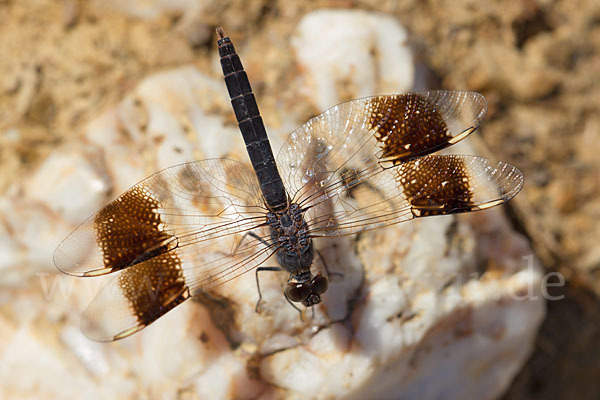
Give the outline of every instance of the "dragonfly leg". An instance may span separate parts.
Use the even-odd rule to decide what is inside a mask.
[[[235,255],[239,249],[246,238],[248,236],[253,238],[257,240],[264,245],[268,247],[270,246],[269,243],[259,236],[253,232],[249,231],[245,233],[244,234],[241,239],[237,244],[230,254],[231,256],[235,256]]]
[[[290,300],[285,291],[284,290],[284,295],[288,303],[295,309],[299,312],[301,321],[304,321],[303,313],[301,309],[299,308]],[[310,307],[313,309],[313,318],[314,316],[314,307]]]
[[[255,311],[255,312],[259,312],[259,308],[262,301],[262,294],[260,288],[259,280],[258,277],[258,273],[262,271],[283,271],[285,270],[281,267],[259,267],[255,270],[255,274],[257,287],[259,298],[256,304]],[[287,300],[287,295],[286,298]],[[289,298],[288,301],[289,303]]]
[[[245,234],[245,235],[249,236],[257,240],[266,246],[270,246],[269,243],[262,238],[255,234],[254,232],[250,231]]]
[[[338,272],[330,272],[330,271],[326,262],[321,252],[317,249],[317,253],[323,265],[327,275],[327,278],[330,279],[332,275],[333,276],[337,276],[341,278],[343,278],[344,275],[342,273]]]

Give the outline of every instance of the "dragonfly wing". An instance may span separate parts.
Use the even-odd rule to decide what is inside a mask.
[[[274,252],[274,246],[268,244],[270,233],[266,223],[263,201],[255,174],[236,161],[224,159],[213,159],[184,164],[165,169],[135,185],[86,221],[62,242],[55,252],[54,261],[59,269],[69,274],[79,276],[94,276],[117,273],[96,297],[85,314],[82,323],[83,332],[94,340],[109,341],[125,337],[145,327],[196,293],[226,282],[260,265]],[[245,236],[252,231],[261,241]]]
[[[514,197],[521,189],[523,184],[523,175],[516,167],[503,162],[493,165],[485,158],[461,155],[430,155],[404,163],[377,174],[352,187],[351,190],[345,189],[315,199],[313,209],[317,211],[309,221],[312,236],[329,236],[344,235],[385,226],[421,217],[477,211],[502,204]],[[391,175],[388,192],[381,189],[381,185],[377,185],[378,177]],[[334,210],[328,214],[321,211],[325,207],[330,207]]]
[[[407,185],[430,185],[423,175],[416,175],[415,167],[420,166],[424,172],[447,177],[464,163],[463,175],[471,178],[473,195],[483,198],[482,188],[493,184],[495,177],[487,160],[462,158],[437,158],[428,155],[462,140],[477,128],[486,114],[487,106],[483,96],[475,92],[452,91],[432,91],[421,93],[371,97],[340,104],[309,121],[290,135],[278,156],[278,166],[293,199],[307,209],[309,224],[314,235],[344,235],[408,220],[418,216],[433,215],[432,209],[421,215],[413,206]],[[495,168],[504,171],[511,169],[515,182],[496,182],[505,185],[522,185],[522,174],[514,167],[503,164]],[[499,193],[510,192],[510,187],[498,187]],[[491,195],[486,204],[492,204],[497,198]],[[507,200],[506,195],[499,195],[502,199]],[[407,176],[415,176],[407,181]],[[486,172],[479,172],[482,167]]]
[[[264,210],[259,186],[255,175],[239,162],[225,159],[214,159],[187,163],[165,169],[139,182],[84,222],[59,245],[54,254],[54,262],[61,271],[74,276],[96,276],[118,271],[170,251],[194,244],[197,250],[210,247],[215,240],[253,229],[264,222]]]
[[[87,337],[97,341],[112,341],[126,337],[146,327],[193,295],[228,281],[258,266],[271,256],[274,249],[260,245],[257,241],[249,240],[236,249],[235,254],[197,253],[194,245],[188,247],[183,251],[174,250],[160,255],[122,270],[103,287],[85,312],[82,321],[82,330]]]

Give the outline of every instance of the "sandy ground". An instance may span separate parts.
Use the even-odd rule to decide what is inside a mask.
[[[565,296],[564,300],[548,303],[548,316],[540,332],[534,355],[516,378],[505,398],[597,398],[600,388],[600,300],[600,226],[597,222],[600,215],[600,80],[600,3],[595,0],[450,1],[386,0],[304,2],[295,0],[259,1],[225,0],[206,6],[200,17],[189,18],[176,11],[151,18],[132,17],[101,2],[32,0],[28,1],[0,0],[0,151],[0,188],[1,192],[32,171],[52,149],[80,131],[86,122],[117,101],[140,80],[151,73],[191,62],[210,74],[209,55],[214,52],[213,27],[224,25],[234,41],[246,43],[245,65],[249,71],[267,124],[278,125],[269,94],[287,88],[281,97],[309,116],[319,112],[303,105],[294,89],[289,37],[300,18],[309,11],[323,7],[358,8],[395,15],[412,33],[411,42],[421,62],[431,70],[428,82],[433,87],[481,91],[489,101],[489,114],[476,144],[482,154],[513,163],[523,170],[526,177],[526,188],[508,207],[513,224],[531,240],[537,255],[548,270],[562,273],[567,279],[567,286],[555,289],[552,294]]]

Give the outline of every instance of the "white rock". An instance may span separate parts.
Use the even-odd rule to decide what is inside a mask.
[[[289,397],[346,398],[494,398],[500,395],[530,352],[537,329],[544,315],[544,303],[540,296],[541,276],[539,265],[523,263],[518,273],[493,271],[477,277],[470,267],[482,262],[472,251],[460,255],[457,263],[455,255],[446,255],[447,231],[453,217],[422,220],[364,234],[360,254],[367,274],[363,292],[348,324],[336,324],[320,332],[302,344],[264,358],[261,371],[267,380],[286,392]],[[459,239],[479,243],[500,239],[504,250],[518,259],[527,255],[527,248],[522,246],[521,239],[505,228],[492,234],[476,235],[468,220]],[[408,252],[393,244],[412,236]],[[488,220],[501,219],[499,210],[489,210]]]
[[[106,198],[110,191],[110,183],[103,169],[101,156],[95,148],[78,146],[69,148],[65,147],[49,155],[25,185],[25,197],[38,202],[49,209],[57,213],[73,224],[78,224],[106,203]]]
[[[80,330],[73,326],[68,326],[61,332],[61,338],[67,347],[71,348],[76,356],[91,374],[102,377],[107,375],[109,371],[108,362],[102,349],[102,344],[93,342],[89,340],[82,334]]]
[[[7,248],[0,256],[0,267],[3,271],[0,275],[0,284],[11,286],[27,286],[34,272],[46,271],[56,272],[51,261],[54,250],[60,241],[60,235],[67,235],[74,226],[58,216],[39,201],[35,201],[23,196],[21,191],[11,191],[0,199],[0,245]]]
[[[131,129],[119,115],[120,108],[107,111],[89,124],[84,134],[85,139],[102,151],[107,176],[109,176],[112,186],[113,196],[123,191],[149,174],[146,167],[143,155],[143,139],[138,129]],[[127,100],[125,100],[120,107],[126,108]]]
[[[537,329],[544,315],[544,303],[540,296],[541,276],[539,264],[529,267],[524,261],[521,265],[521,271],[513,275],[504,269],[507,265],[479,276],[469,267],[482,261],[472,254],[462,254],[463,263],[453,263],[454,267],[441,272],[437,269],[456,256],[445,256],[446,245],[439,246],[435,241],[444,240],[449,223],[448,218],[436,218],[413,222],[426,237],[414,241],[411,250],[431,254],[420,266],[410,255],[399,258],[392,263],[402,267],[405,278],[400,280],[397,290],[406,294],[407,303],[401,301],[387,311],[377,302],[394,305],[394,290],[369,290],[369,296],[374,298],[366,306],[356,336],[362,347],[367,348],[379,365],[366,378],[363,386],[356,396],[386,397],[405,396],[409,398],[494,398],[500,395],[530,352]],[[496,232],[496,239],[501,241],[504,249],[518,259],[528,254],[527,249],[522,247],[520,239],[505,228]],[[466,231],[460,238],[482,242],[489,241],[494,234],[481,235]],[[488,210],[485,219],[501,219],[499,210]],[[520,299],[513,294],[531,289],[531,299]],[[405,227],[401,225],[387,233],[393,238]],[[369,240],[380,241],[383,237],[379,236]],[[383,280],[391,279],[384,275]]]
[[[499,209],[467,216],[430,218],[362,234],[357,242],[352,238],[337,238],[316,243],[332,272],[343,272],[343,278],[333,279],[321,305],[301,319],[281,294],[287,277],[284,273],[265,273],[261,280],[265,305],[262,314],[253,312],[258,297],[253,271],[215,289],[210,296],[181,305],[138,334],[116,343],[88,346],[77,333],[79,317],[102,280],[43,276],[21,281],[24,287],[0,298],[9,311],[0,313],[0,397],[37,397],[136,398],[369,398],[498,398],[529,354],[544,311],[539,264],[528,265],[522,257],[532,254],[525,242],[507,226]],[[0,246],[19,249],[0,265],[23,276],[50,271],[52,250],[83,211],[96,207],[105,187],[113,188],[110,198],[159,168],[195,159],[226,156],[248,162],[240,134],[213,111],[228,106],[223,82],[205,76],[190,66],[150,76],[122,102],[93,121],[82,137],[98,153],[100,169],[87,153],[64,157],[54,154],[24,186],[0,199]],[[298,55],[305,68],[322,67],[325,75],[308,69],[317,105],[323,109],[337,102],[339,94],[327,81],[339,76],[354,81],[365,96],[384,86],[395,92],[410,88],[412,70],[408,67],[403,30],[388,17],[377,14],[327,11],[308,16],[299,26]],[[371,47],[384,43],[392,49],[379,55],[395,54],[395,60],[385,60],[386,70],[404,70],[405,76],[377,82],[374,71],[381,66],[372,59]],[[341,38],[353,44],[327,58],[314,41],[315,52],[309,53],[303,41],[312,30],[333,47]],[[354,69],[335,74],[341,55],[349,56]],[[494,266],[479,276],[476,270],[490,258]],[[63,191],[78,192],[72,209]],[[42,177],[60,178],[67,171],[60,184],[50,185]],[[104,187],[92,182],[106,176],[109,181]],[[47,197],[35,191],[37,185],[47,187]],[[350,22],[358,28],[352,32],[344,31]]]
[[[338,103],[343,99],[363,97],[378,94],[402,93],[413,88],[414,65],[412,52],[407,42],[408,36],[406,31],[395,18],[381,14],[358,10],[329,10],[323,9],[308,14],[300,21],[292,42],[305,84],[304,93],[308,101],[312,101],[319,109],[324,110]]]
[[[40,308],[34,291],[30,291],[23,307],[19,307],[19,296],[13,296],[14,310],[24,310],[33,315],[26,318],[21,317],[16,324],[4,315],[0,317],[0,331],[3,335],[4,339],[0,348],[0,393],[3,398],[72,398],[83,397],[93,399],[102,399],[116,396],[122,398],[135,396],[134,383],[125,376],[116,373],[101,380],[94,380],[85,369],[81,368],[78,358],[72,356],[67,348],[62,346],[55,340],[53,326],[44,321],[44,310]],[[81,344],[80,350],[90,345]]]
[[[106,161],[107,173],[112,179],[114,194],[118,194],[152,173],[174,165],[199,159],[225,157],[242,155],[244,151],[243,141],[239,140],[239,132],[235,126],[226,126],[222,118],[206,111],[229,104],[227,93],[223,82],[202,74],[192,67],[181,68],[156,74],[141,82],[135,90],[114,109],[108,111],[90,123],[85,133],[86,139],[102,150]]]

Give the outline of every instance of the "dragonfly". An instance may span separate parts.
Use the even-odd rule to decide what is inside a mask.
[[[522,189],[524,175],[515,167],[502,161],[496,164],[478,156],[433,154],[462,140],[478,128],[487,111],[486,99],[477,92],[441,90],[360,98],[337,105],[314,117],[291,133],[275,158],[248,78],[231,40],[217,27],[218,49],[225,82],[252,168],[241,162],[225,158],[196,161],[169,167],[139,182],[87,219],[60,244],[54,254],[54,263],[61,272],[78,277],[93,277],[115,273],[83,314],[81,326],[83,334],[96,341],[114,341],[138,332],[193,296],[210,290],[252,270],[257,274],[262,271],[282,271],[289,274],[283,295],[291,305],[318,306],[329,285],[329,274],[311,272],[316,253],[314,241],[321,238],[351,235],[419,218],[484,210],[507,202]],[[278,266],[264,266],[273,255]]]

